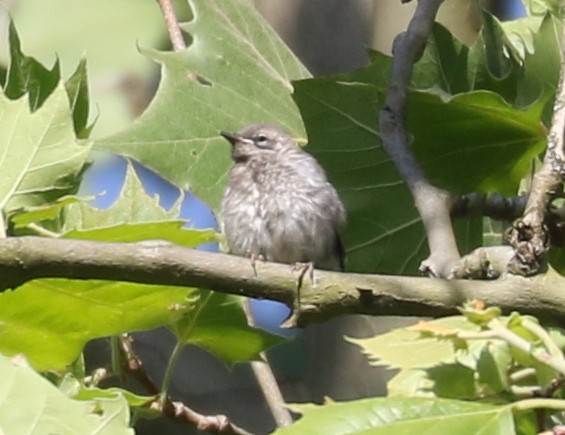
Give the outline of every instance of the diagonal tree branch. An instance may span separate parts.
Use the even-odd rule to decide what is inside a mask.
[[[515,256],[509,261],[508,270],[513,273],[528,276],[539,272],[545,267],[546,257],[549,246],[548,214],[553,200],[563,194],[563,183],[565,179],[565,151],[564,144],[565,122],[565,55],[562,54],[561,69],[557,93],[555,101],[551,128],[548,137],[548,144],[544,159],[542,168],[535,174],[526,208],[523,216],[515,221],[510,236],[510,241],[515,250]],[[565,27],[560,39],[565,40]]]
[[[113,280],[155,284],[210,288],[221,292],[281,302],[292,308],[296,295],[296,276],[289,265],[265,262],[256,263],[256,276],[248,259],[229,255],[193,250],[161,241],[133,243],[111,243],[26,236],[0,239],[0,282],[3,288],[11,288],[31,279],[52,277]],[[512,275],[495,281],[446,280],[425,278],[316,271],[316,286],[305,280],[300,292],[301,310],[295,317],[298,326],[321,322],[342,314],[398,315],[403,316],[442,316],[459,312],[456,308],[468,300],[479,299],[490,305],[497,305],[505,312],[518,311],[535,315],[545,321],[565,325],[565,294],[560,290],[564,284],[562,276],[552,272],[532,278],[524,278]]]
[[[421,56],[430,33],[438,10],[443,0],[419,0],[417,8],[406,32],[399,34],[394,41],[393,52],[394,59],[384,106],[379,115],[379,126],[384,148],[395,163],[398,170],[410,189],[417,209],[422,219],[426,231],[430,254],[429,258],[422,263],[421,269],[433,276],[447,277],[460,257],[450,217],[450,198],[448,193],[431,185],[409,148],[409,139],[406,127],[406,106],[408,89],[414,64]]]
[[[279,387],[275,376],[268,362],[268,358],[266,352],[261,352],[260,355],[263,361],[251,361],[251,368],[261,388],[265,399],[277,426],[278,427],[286,427],[292,425],[293,419],[287,407],[282,393]],[[255,322],[251,308],[250,299],[245,300],[244,308],[249,326],[255,326]]]
[[[120,349],[123,353],[124,361],[123,366],[124,372],[130,375],[134,378],[145,388],[147,392],[156,398],[144,406],[162,414],[171,419],[188,423],[198,430],[213,434],[240,435],[251,435],[250,433],[232,423],[225,415],[203,415],[190,408],[181,402],[174,401],[167,395],[160,391],[143,367],[142,361],[138,358],[133,349],[132,344],[132,339],[130,336],[120,337]]]

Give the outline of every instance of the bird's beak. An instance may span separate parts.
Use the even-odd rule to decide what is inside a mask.
[[[234,145],[238,142],[241,141],[241,137],[237,134],[235,133],[225,132],[223,131],[219,133],[222,136],[227,140],[233,145]]]

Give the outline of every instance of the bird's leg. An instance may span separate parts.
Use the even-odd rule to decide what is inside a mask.
[[[304,277],[308,274],[310,280],[313,287],[316,285],[314,277],[314,266],[313,262],[304,262],[306,263],[297,262],[292,265],[292,271],[298,271],[299,275],[297,279],[297,291],[301,288],[303,283]]]
[[[298,271],[299,275],[297,279],[297,306],[300,310],[300,291],[302,287],[305,275],[308,275],[311,281],[312,287],[315,287],[314,272],[314,266],[313,262],[309,262],[303,263],[297,262],[292,265],[292,271]]]
[[[313,287],[315,287],[314,270],[314,266],[313,262],[309,262],[303,263],[298,262],[291,265],[292,272],[298,271],[299,273],[296,284],[296,298],[293,304],[292,312],[288,318],[282,323],[281,327],[285,328],[289,328],[296,327],[298,317],[301,310],[301,299],[300,295],[302,286],[304,281],[304,277],[308,274],[311,281]]]
[[[249,258],[250,260],[254,275],[256,277],[258,276],[256,268],[256,262],[259,261],[265,261],[265,259],[261,254],[257,254],[248,250],[245,254],[245,257]]]

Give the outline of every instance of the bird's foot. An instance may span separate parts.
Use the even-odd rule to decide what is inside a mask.
[[[249,258],[250,260],[254,275],[256,277],[258,276],[256,266],[257,261],[265,261],[265,259],[261,254],[257,254],[250,251],[245,252],[245,257]]]
[[[314,266],[313,262],[304,262],[306,263],[297,262],[291,266],[293,272],[299,272],[299,275],[297,279],[297,290],[300,290],[303,284],[304,278],[307,274],[309,278],[313,287],[317,286],[316,285],[314,277]]]
[[[296,282],[296,298],[294,302],[293,312],[291,316],[291,319],[295,320],[297,313],[299,313],[301,309],[301,289],[303,285],[305,275],[308,275],[311,281],[312,287],[315,287],[314,272],[314,266],[313,262],[302,263],[298,262],[291,266],[293,272],[298,271],[299,275]]]

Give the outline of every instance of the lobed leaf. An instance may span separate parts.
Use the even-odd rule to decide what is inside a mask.
[[[97,397],[92,400],[78,400],[70,399],[48,381],[29,367],[23,357],[19,356],[10,359],[0,354],[0,398],[0,425],[3,433],[16,434],[44,434],[48,433],[69,434],[77,434],[120,435],[133,434],[133,430],[129,428],[129,412],[127,404],[122,395],[116,393],[106,397]]]
[[[25,56],[21,50],[20,40],[13,22],[10,21],[9,30],[10,64],[8,69],[6,81],[4,87],[4,92],[7,97],[13,100],[16,100],[29,93],[29,106],[32,112],[38,109],[55,89],[58,85],[61,77],[59,64],[58,60],[50,71],[39,62],[31,57]]]
[[[194,344],[208,350],[230,366],[239,361],[261,360],[260,353],[272,346],[284,342],[283,338],[257,328],[250,327],[242,307],[243,298],[220,293],[202,291],[201,297],[192,310],[181,320],[170,326],[178,340],[184,344]]]
[[[212,2],[205,0],[189,0],[195,18],[182,27],[194,37],[191,46],[183,52],[173,53],[144,49],[145,54],[162,65],[162,80],[155,98],[147,110],[128,130],[96,142],[95,147],[132,157],[184,189],[189,190],[217,211],[230,163],[229,144],[218,135],[221,130],[238,130],[249,123],[266,122],[278,124],[294,136],[303,137],[304,133],[298,111],[291,97],[292,87],[291,80],[307,77],[310,75],[255,9],[252,0],[235,0],[228,2]]]
[[[7,355],[24,354],[34,368],[40,371],[53,370],[62,370],[79,356],[84,346],[89,340],[134,331],[145,330],[173,323],[189,310],[198,294],[197,290],[170,286],[156,286],[104,281],[76,281],[61,279],[42,279],[28,282],[14,290],[0,294],[0,352]]]
[[[3,175],[0,191],[0,206],[6,214],[32,206],[44,205],[76,190],[78,186],[80,173],[85,167],[91,144],[78,144],[74,134],[68,99],[62,84],[58,86],[39,109],[31,113],[25,97],[12,101],[0,93],[0,110],[3,115],[0,119],[0,170]]]
[[[75,71],[67,81],[66,84],[66,88],[70,103],[73,116],[74,129],[78,138],[88,138],[91,128],[87,126],[89,114],[89,104],[88,81],[86,63],[86,59],[82,58]]]
[[[318,159],[342,197],[348,212],[348,229],[346,236],[349,269],[359,271],[404,274],[416,271],[419,263],[426,255],[427,247],[420,218],[413,205],[413,200],[395,166],[382,147],[377,128],[377,121],[390,71],[390,58],[375,53],[371,65],[348,74],[295,82],[295,98],[303,115],[309,138],[307,149]],[[493,190],[514,195],[522,177],[528,172],[530,159],[543,148],[546,132],[541,123],[539,110],[522,111],[509,106],[502,98],[491,92],[477,91],[450,97],[438,91],[429,90],[410,92],[407,117],[408,127],[413,139],[414,151],[431,179],[442,186],[458,193]],[[463,231],[459,231],[461,249],[465,251],[481,243],[480,223],[470,223]]]
[[[507,435],[514,432],[514,424],[510,407],[442,399],[404,398],[391,399],[377,398],[338,403],[331,403],[321,406],[315,405],[295,406],[291,409],[303,412],[303,417],[288,428],[277,429],[274,434],[315,434],[319,433],[344,434],[390,434],[398,435],[456,433],[461,435],[482,433]]]

